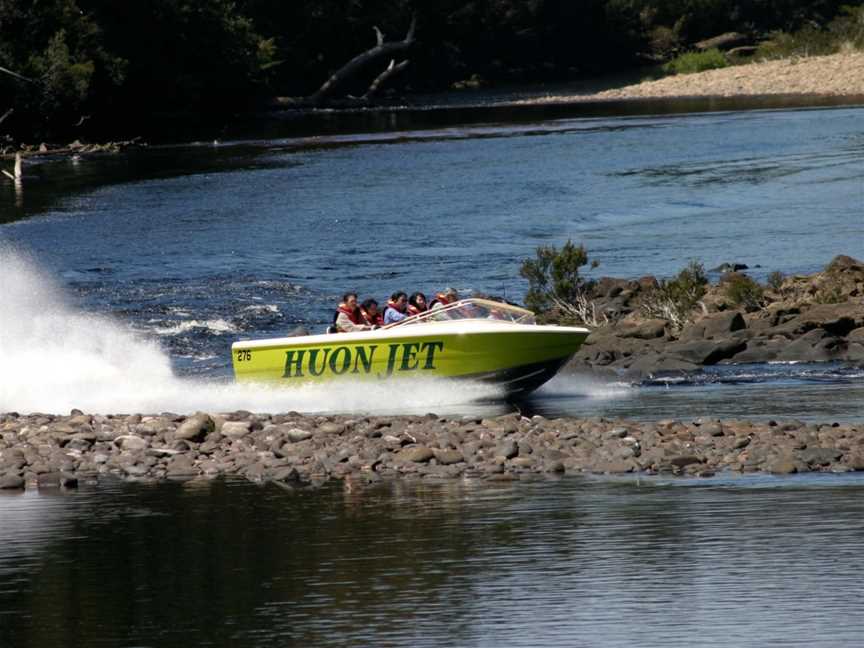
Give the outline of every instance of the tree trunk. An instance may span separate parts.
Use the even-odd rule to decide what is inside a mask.
[[[377,36],[377,42],[376,46],[356,56],[334,73],[315,93],[308,97],[307,102],[313,105],[319,105],[332,95],[336,88],[368,64],[378,59],[383,58],[410,48],[415,42],[414,37],[416,26],[416,16],[413,16],[408,32],[403,40],[385,43],[383,33],[376,27],[374,28]],[[394,63],[394,68],[388,75],[386,70],[373,83],[373,87],[381,78],[381,83],[397,71]]]
[[[409,65],[410,61],[406,59],[397,65],[395,59],[391,59],[389,66],[380,74],[378,75],[361,98],[362,100],[367,101],[371,99],[380,89],[383,84],[390,78],[403,70]]]

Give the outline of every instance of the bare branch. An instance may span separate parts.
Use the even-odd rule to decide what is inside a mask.
[[[383,84],[389,79],[403,70],[409,65],[410,61],[407,59],[401,62],[397,66],[395,59],[391,59],[390,63],[386,69],[380,74],[375,79],[361,98],[363,100],[369,100],[378,92]]]
[[[22,157],[20,152],[17,152],[15,158],[14,171],[11,173],[5,169],[1,172],[16,184],[16,185],[20,185],[22,178]]]
[[[34,79],[26,77],[6,68],[0,66],[0,72],[10,75],[18,79],[33,83],[37,83],[38,82]]]
[[[10,108],[2,115],[0,115],[0,124],[1,124],[14,112],[14,108]]]
[[[383,35],[376,26],[375,30],[378,37],[378,45],[356,56],[331,75],[329,79],[312,95],[307,99],[312,105],[319,104],[335,91],[337,87],[347,79],[351,77],[368,64],[380,58],[386,57],[410,48],[414,43],[414,37],[416,29],[416,14],[412,19],[411,24],[404,40],[389,42],[384,42]]]
[[[379,47],[383,45],[384,43],[384,36],[380,29],[376,26],[373,26],[373,30],[375,31],[377,40],[377,46]]]

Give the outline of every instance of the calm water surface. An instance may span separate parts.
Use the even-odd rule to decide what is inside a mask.
[[[864,601],[857,569],[864,530],[864,482],[858,477],[821,475],[798,478],[738,477],[697,481],[560,479],[497,486],[468,482],[437,484],[403,483],[351,490],[331,486],[319,492],[292,493],[273,486],[221,482],[157,485],[116,484],[55,496],[30,494],[0,497],[0,645],[14,648],[65,646],[542,646],[860,646]]]

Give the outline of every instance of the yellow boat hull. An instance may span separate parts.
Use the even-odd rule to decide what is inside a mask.
[[[589,333],[586,329],[569,327],[515,325],[485,326],[472,330],[470,326],[449,327],[431,324],[429,332],[410,334],[407,330],[400,334],[373,331],[360,333],[308,336],[265,341],[236,342],[232,347],[232,360],[237,381],[275,382],[284,385],[340,380],[382,380],[417,377],[467,378],[500,383],[509,393],[530,391],[549,379],[579,348]]]

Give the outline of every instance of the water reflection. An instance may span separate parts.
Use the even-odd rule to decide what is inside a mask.
[[[16,535],[39,548],[26,561],[9,543],[0,544],[0,571],[18,563],[18,579],[4,579],[0,594],[0,646],[107,645],[172,646],[290,645],[533,646],[539,645],[674,646],[854,645],[864,627],[855,565],[864,526],[863,481],[855,476],[809,476],[803,479],[729,478],[667,484],[660,480],[567,478],[509,484],[401,482],[367,487],[335,485],[318,492],[294,492],[275,487],[217,481],[150,486],[119,484],[52,499],[33,496],[0,499],[0,519],[6,520],[12,502],[26,501],[34,521]],[[53,515],[42,516],[46,500]]]

